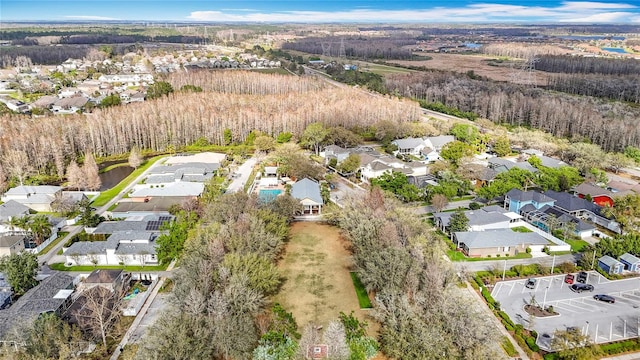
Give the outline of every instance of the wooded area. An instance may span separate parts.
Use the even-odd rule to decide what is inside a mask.
[[[209,81],[221,92],[177,93],[144,103],[102,109],[88,115],[56,116],[36,118],[14,115],[0,116],[0,165],[12,176],[30,169],[36,170],[40,173],[63,174],[69,161],[84,153],[92,153],[97,157],[127,153],[133,147],[165,152],[168,148],[178,149],[204,138],[211,144],[226,144],[223,134],[226,128],[231,131],[233,142],[243,142],[251,131],[258,130],[273,136],[286,132],[300,135],[309,123],[320,122],[328,126],[365,127],[382,120],[398,123],[420,118],[420,110],[415,102],[371,96],[354,89],[325,89],[319,81],[288,76],[235,72],[200,73],[207,79],[188,78],[195,83],[204,85]],[[243,94],[230,93],[234,91],[247,93]],[[16,155],[9,159],[6,154]]]
[[[407,45],[414,45],[416,41],[414,36],[405,35],[385,38],[379,37],[365,37],[361,36],[357,37],[309,37],[298,39],[294,42],[287,42],[282,45],[282,49],[300,51],[312,54],[325,55],[337,57],[341,55],[340,52],[341,44],[344,44],[344,55],[348,57],[355,57],[363,59],[410,59],[412,56],[411,50],[403,47]]]
[[[470,111],[495,122],[518,126],[529,126],[549,132],[558,137],[564,137],[581,140],[586,138],[608,151],[622,151],[626,146],[640,146],[640,128],[638,121],[640,110],[621,103],[610,102],[590,97],[578,97],[560,93],[553,93],[537,88],[533,88],[507,83],[499,83],[475,80],[463,75],[437,72],[425,72],[420,74],[392,75],[386,78],[386,86],[390,93],[397,92],[404,96],[420,99],[430,102],[440,102],[448,106],[457,108],[462,111]]]

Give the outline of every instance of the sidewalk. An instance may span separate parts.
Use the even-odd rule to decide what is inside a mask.
[[[634,352],[636,353],[625,354],[617,356],[603,358],[600,360],[640,360],[640,352]]]

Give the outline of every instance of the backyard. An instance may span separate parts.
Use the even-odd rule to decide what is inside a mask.
[[[370,333],[374,334],[377,330],[377,325],[371,319],[366,317],[366,310],[361,310],[350,272],[350,268],[352,264],[351,255],[346,247],[347,243],[341,236],[338,228],[323,224],[311,222],[298,222],[293,224],[290,230],[290,239],[287,245],[285,253],[279,265],[281,272],[285,278],[285,282],[280,292],[274,300],[282,304],[287,310],[292,312],[300,328],[311,322],[325,326],[332,320],[336,319],[341,311],[348,314],[353,310],[355,316],[368,322]]]

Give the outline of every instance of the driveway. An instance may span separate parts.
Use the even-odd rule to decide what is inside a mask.
[[[523,306],[531,302],[533,296],[538,304],[544,307],[551,306],[560,315],[542,318],[534,318],[533,326],[539,334],[538,343],[542,348],[548,349],[555,330],[565,330],[570,327],[575,327],[588,336],[592,342],[602,343],[640,336],[640,278],[633,278],[621,280],[611,281],[603,277],[595,271],[590,271],[587,282],[593,285],[595,289],[591,292],[576,293],[570,290],[570,285],[564,283],[564,275],[549,276],[537,278],[535,289],[529,289],[525,287],[526,279],[498,282],[492,290],[492,295],[496,301],[500,302],[502,308],[516,324],[522,324],[525,328],[529,328],[529,315],[525,312]],[[607,294],[615,297],[616,301],[613,305],[592,299],[595,294]]]
[[[236,172],[237,175],[229,185],[225,193],[232,193],[245,190],[243,189],[248,180],[250,176],[252,171],[256,164],[256,160],[253,156],[252,158],[248,159],[242,164],[238,168]]]

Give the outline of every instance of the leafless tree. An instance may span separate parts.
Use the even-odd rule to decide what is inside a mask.
[[[99,176],[99,170],[94,157],[92,153],[88,152],[85,154],[85,158],[84,163],[82,169],[86,177],[87,183],[86,185],[88,190],[98,190],[101,185],[101,180]]]
[[[101,286],[95,286],[83,292],[77,301],[82,301],[82,307],[76,311],[74,315],[76,318],[80,327],[89,332],[97,338],[101,339],[103,346],[107,347],[107,338],[112,327],[121,315],[122,298],[124,294],[120,291],[112,291]]]
[[[436,212],[439,212],[443,210],[448,204],[448,200],[445,195],[440,194],[436,194],[432,197],[431,204],[432,206]]]
[[[79,190],[86,188],[86,178],[82,170],[73,159],[68,166],[66,171],[66,175],[69,187],[71,187]]]
[[[331,321],[325,330],[323,336],[323,343],[328,346],[328,352],[331,359],[340,360],[348,359],[350,354],[350,350],[347,342],[345,328],[341,321]]]
[[[22,185],[26,177],[34,170],[25,151],[13,149],[7,150],[2,158],[4,166],[11,176],[16,177],[20,183]]]
[[[134,146],[131,150],[128,160],[129,166],[135,169],[137,169],[142,163],[143,158],[142,157],[138,148]]]

